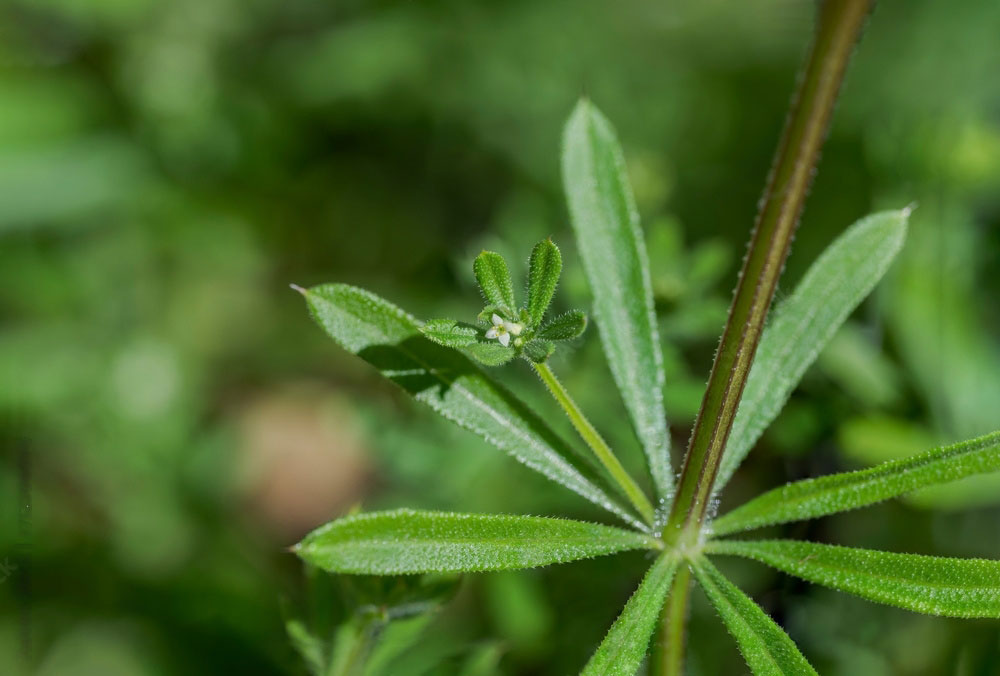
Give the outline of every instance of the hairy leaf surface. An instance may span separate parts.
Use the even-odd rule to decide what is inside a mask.
[[[783,629],[777,624],[751,599],[733,584],[706,559],[702,558],[692,564],[695,575],[703,589],[719,613],[730,634],[734,637],[744,658],[754,675],[768,676],[816,675],[816,672]]]
[[[460,572],[517,569],[560,563],[633,549],[658,548],[659,543],[654,538],[639,533],[601,525],[562,519],[520,516],[463,514],[403,509],[350,516],[331,522],[315,530],[295,547],[296,554],[310,563],[330,572],[372,575],[385,575],[436,572]]]
[[[644,449],[659,496],[663,499],[672,492],[673,477],[669,459],[669,444],[663,402],[664,369],[653,305],[648,260],[623,156],[613,129],[604,116],[587,101],[580,101],[565,128],[562,168],[571,219],[581,256],[594,298],[594,315],[611,370]]]
[[[552,318],[539,329],[538,334],[540,338],[552,340],[570,340],[578,337],[585,331],[587,320],[586,315],[578,310],[573,310]]]
[[[557,246],[548,238],[539,242],[534,248],[529,259],[528,303],[527,308],[531,326],[536,327],[540,324],[552,300],[558,283],[562,268],[561,254]]]
[[[495,252],[483,251],[474,261],[473,267],[475,276],[485,299],[488,303],[503,309],[508,315],[507,319],[515,319],[511,314],[516,307],[512,280],[507,263],[501,255]]]
[[[976,439],[934,449],[903,460],[891,461],[872,468],[799,481],[765,493],[714,521],[711,526],[713,533],[721,535],[768,525],[808,519],[858,508],[896,497],[915,490],[949,482],[972,475],[1000,470],[1000,431]]]
[[[909,210],[876,213],[855,223],[831,244],[810,268],[791,296],[778,305],[762,335],[718,473],[714,490],[722,489],[765,429],[778,414],[805,372],[840,326],[883,276],[903,244],[906,233]]]
[[[926,614],[955,617],[973,618],[977,617],[1000,618],[1000,561],[980,559],[965,559],[894,553],[790,540],[724,541],[711,542],[705,549],[710,553],[735,555],[754,559],[797,577],[874,601]]]
[[[649,642],[668,592],[679,565],[676,557],[668,553],[661,556],[651,568],[631,598],[582,672],[580,676],[635,676],[645,656]]]
[[[529,408],[459,352],[430,342],[420,334],[418,320],[369,291],[342,284],[316,286],[304,293],[314,319],[339,344],[372,364],[385,376],[445,417],[472,431],[526,465],[641,528],[643,524],[590,480],[589,458],[581,458]],[[492,347],[478,343],[474,349]]]
[[[465,325],[449,319],[434,319],[426,322],[420,328],[421,333],[429,339],[438,344],[453,348],[462,348],[477,343],[477,330],[474,326]]]

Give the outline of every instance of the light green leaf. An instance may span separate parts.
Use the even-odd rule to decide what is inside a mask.
[[[527,568],[571,561],[629,550],[658,548],[662,544],[650,536],[607,526],[561,519],[519,516],[463,514],[402,509],[350,516],[329,523],[313,531],[295,547],[295,552],[306,561],[329,572],[371,575],[386,575],[434,572],[463,572]]]
[[[905,241],[909,209],[874,214],[855,223],[831,244],[810,268],[792,295],[775,308],[761,338],[758,349],[731,432],[715,484],[716,493],[722,489],[765,429],[780,411],[805,372],[840,326],[883,276]]]
[[[873,601],[932,615],[971,618],[981,617],[1000,618],[1000,561],[977,559],[964,559],[893,553],[789,540],[723,541],[710,542],[706,547],[708,553],[734,555],[754,559],[792,575]]]
[[[512,315],[516,307],[512,280],[507,263],[501,255],[495,252],[483,251],[477,257],[474,262],[474,273],[484,297],[489,304],[496,306],[506,311],[509,319],[515,319]]]
[[[655,562],[583,670],[580,676],[634,676],[645,657],[649,641],[679,564],[675,555],[666,552]]]
[[[573,310],[552,318],[542,325],[538,332],[538,337],[550,340],[570,340],[578,337],[586,330],[587,318],[583,311]]]
[[[537,327],[541,322],[550,304],[556,289],[562,269],[562,263],[561,254],[558,248],[549,238],[538,243],[532,251],[529,262],[528,297],[528,304],[527,308],[531,327]]]
[[[672,493],[673,475],[669,460],[669,441],[663,404],[664,369],[655,316],[647,255],[622,152],[610,122],[585,99],[577,105],[565,128],[562,168],[571,219],[581,256],[594,298],[594,314],[609,365],[646,455],[659,497],[665,498]]]
[[[752,600],[726,578],[706,559],[702,558],[692,564],[695,575],[703,589],[719,613],[730,634],[734,637],[745,660],[754,675],[768,676],[813,675],[817,673],[783,629],[777,624]]]
[[[447,347],[456,348],[466,347],[477,342],[477,329],[472,326],[460,324],[454,320],[446,319],[434,319],[426,322],[419,328],[422,334],[434,342]]]
[[[385,376],[445,417],[480,436],[526,465],[640,528],[642,523],[594,484],[588,458],[581,458],[529,408],[460,353],[431,342],[421,335],[419,322],[407,313],[370,292],[343,284],[328,284],[303,291],[314,319],[338,343],[376,367]]]
[[[967,476],[1000,470],[1000,431],[976,439],[934,449],[906,459],[888,462],[872,468],[799,481],[768,492],[715,520],[711,526],[714,534],[721,535],[768,525],[809,519],[862,507],[905,494],[915,490],[956,480]]]

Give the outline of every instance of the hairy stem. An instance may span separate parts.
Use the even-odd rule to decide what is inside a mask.
[[[691,588],[691,569],[682,563],[672,583],[667,601],[662,610],[659,622],[659,639],[652,656],[650,667],[653,676],[682,676],[683,672],[686,643],[686,630]]]
[[[664,538],[670,543],[689,547],[697,542],[710,500],[712,488],[765,321],[800,216],[849,59],[874,0],[826,0],[819,5],[817,28],[775,157],[727,321],[687,452]]]
[[[654,521],[654,509],[646,496],[621,464],[608,445],[586,417],[546,363],[531,363],[549,391],[562,408],[577,431],[625,494],[637,511],[648,524],[652,525]]]

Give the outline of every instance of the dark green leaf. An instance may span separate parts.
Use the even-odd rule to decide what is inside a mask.
[[[547,321],[538,331],[538,337],[550,340],[570,340],[578,337],[586,330],[587,318],[583,311],[573,310],[557,316]]]
[[[308,562],[330,572],[377,575],[408,574],[430,572],[459,572],[514,569],[548,565],[635,549],[655,549],[663,545],[648,535],[606,526],[562,519],[519,516],[460,514],[402,509],[351,516],[331,522],[310,533],[295,549],[296,553]]]
[[[464,347],[464,352],[480,363],[486,366],[500,366],[510,361],[516,356],[516,352],[513,348],[507,347],[495,342],[477,343]]]
[[[675,556],[668,553],[659,557],[627,604],[582,672],[580,676],[634,676],[644,659],[649,641],[679,564]]]
[[[555,351],[555,346],[552,342],[545,340],[536,340],[529,341],[524,347],[523,350],[524,355],[530,360],[537,363],[543,362]]]
[[[711,526],[714,534],[721,535],[768,525],[809,519],[863,507],[919,489],[952,481],[976,474],[1000,471],[1000,431],[982,437],[953,445],[937,448],[903,460],[891,461],[869,469],[804,480],[767,492],[714,521]]]
[[[789,540],[765,540],[761,541],[714,541],[705,546],[707,552],[752,558],[782,571],[814,583],[824,585],[874,601],[932,615],[972,618],[977,617],[1000,618],[1000,561],[979,559],[962,559],[893,553]]]
[[[903,244],[906,234],[909,209],[874,214],[855,223],[831,244],[810,268],[791,296],[775,308],[760,340],[759,347],[730,434],[715,484],[716,493],[722,489],[765,429],[780,411],[805,372],[840,326],[883,276]]]
[[[305,663],[308,671],[313,676],[326,676],[326,656],[323,641],[314,636],[300,620],[289,620],[285,622],[286,631],[293,646]]]
[[[579,249],[594,298],[594,315],[611,370],[646,455],[659,497],[664,498],[672,492],[673,476],[669,458],[669,441],[663,404],[664,371],[655,316],[647,255],[622,153],[611,125],[596,108],[585,100],[579,103],[566,125],[562,163],[564,185]]]
[[[447,418],[472,431],[528,466],[639,527],[641,523],[592,482],[587,459],[582,459],[530,409],[460,353],[428,341],[420,334],[418,321],[397,307],[367,291],[346,285],[330,283],[304,292],[314,318],[333,339],[348,350],[359,355],[416,398]]]
[[[476,327],[461,324],[453,320],[447,319],[434,319],[426,322],[419,328],[422,334],[434,342],[447,347],[456,348],[462,348],[477,343],[477,331]]]
[[[511,276],[506,262],[500,254],[483,250],[474,261],[474,272],[483,295],[488,303],[504,310],[508,319],[515,319],[511,315],[516,307]]]
[[[528,299],[528,312],[530,325],[533,329],[540,324],[550,304],[556,289],[562,269],[562,263],[561,254],[558,248],[549,238],[538,243],[532,251],[529,264]]]
[[[719,613],[730,634],[734,637],[745,660],[753,674],[764,676],[782,676],[813,675],[817,673],[782,628],[778,625],[755,603],[724,576],[706,559],[702,558],[692,564],[696,578]]]

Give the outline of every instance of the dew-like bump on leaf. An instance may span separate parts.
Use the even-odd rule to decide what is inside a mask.
[[[873,214],[855,223],[831,244],[809,269],[793,293],[775,308],[763,333],[730,434],[715,484],[716,493],[722,489],[766,428],[780,411],[805,372],[840,326],[883,276],[904,243],[909,215],[908,209]]]
[[[811,666],[785,631],[777,624],[751,599],[732,583],[706,559],[702,558],[692,564],[695,575],[706,594],[719,613],[729,632],[737,642],[740,651],[753,674],[763,676],[817,675],[815,669]]]
[[[915,490],[949,482],[976,474],[1000,471],[1000,431],[975,439],[934,449],[906,459],[887,462],[872,468],[799,481],[768,492],[715,520],[711,526],[713,534],[722,535],[768,525],[809,519],[862,507],[905,494]]]
[[[327,284],[307,290],[305,296],[314,319],[337,343],[366,360],[392,381],[448,419],[473,432],[526,465],[640,528],[644,528],[642,523],[592,482],[592,461],[587,457],[581,458],[532,411],[511,393],[494,381],[460,352],[435,344],[421,336],[419,322],[407,313],[368,291],[344,284]]]
[[[594,106],[584,99],[577,106],[566,125],[563,141],[562,170],[571,219],[580,253],[594,298],[594,314],[609,365],[646,455],[659,497],[664,498],[672,493],[673,477],[669,459],[669,440],[663,403],[664,369],[653,303],[653,297],[645,245],[622,153],[612,126]]]
[[[477,342],[477,331],[475,327],[461,324],[453,320],[447,319],[434,319],[424,323],[420,328],[422,334],[434,342],[447,347],[456,348],[466,347]]]
[[[706,545],[706,552],[751,558],[789,574],[873,601],[931,615],[967,618],[1000,618],[1000,561],[980,559],[965,559],[895,553],[789,540],[737,541],[719,540]]]
[[[474,261],[474,273],[483,295],[488,303],[505,310],[508,315],[516,308],[512,280],[507,263],[501,255],[495,252],[483,251]]]
[[[538,337],[550,340],[570,340],[578,337],[585,331],[587,323],[587,317],[582,311],[572,310],[552,318],[543,324],[537,333]]]
[[[551,342],[547,340],[540,340],[536,339],[527,343],[523,349],[523,353],[531,362],[542,363],[555,351],[555,345]]]
[[[646,654],[649,641],[679,564],[675,555],[666,552],[655,562],[583,670],[580,676],[635,676]]]
[[[531,326],[536,327],[541,323],[542,319],[552,300],[558,283],[562,268],[561,254],[558,248],[549,238],[538,243],[532,251],[529,262],[528,295],[528,303],[527,308]]]
[[[613,527],[563,519],[521,516],[463,514],[403,509],[350,516],[329,523],[308,534],[294,551],[307,562],[329,572],[370,575],[387,575],[435,572],[462,572],[519,569],[560,563],[636,549],[656,549],[660,543],[653,537]]]

